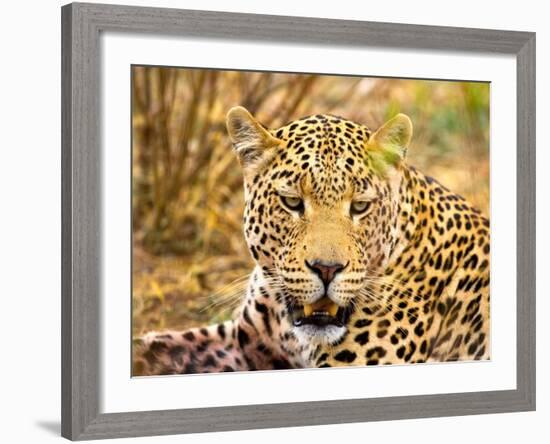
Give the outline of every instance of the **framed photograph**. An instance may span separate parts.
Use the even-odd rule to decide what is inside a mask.
[[[535,410],[535,37],[533,33],[78,3],[62,7],[63,96],[62,135],[62,271],[62,435],[71,439],[91,439]]]

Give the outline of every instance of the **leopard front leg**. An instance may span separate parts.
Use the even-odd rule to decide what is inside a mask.
[[[223,372],[239,371],[248,369],[248,365],[238,345],[235,321],[231,320],[223,323],[181,331],[150,332],[134,341],[133,348],[133,376]]]
[[[227,372],[257,370],[283,369],[292,367],[288,356],[278,347],[274,347],[267,337],[253,325],[238,319],[208,326],[181,331],[150,332],[134,341],[133,358],[133,376]]]

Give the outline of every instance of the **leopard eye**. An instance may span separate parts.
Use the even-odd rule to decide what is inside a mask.
[[[288,208],[289,210],[299,212],[303,212],[304,208],[304,204],[302,199],[298,197],[282,196],[281,194],[280,198],[284,206]]]
[[[357,216],[366,214],[369,210],[370,210],[372,201],[353,201],[350,206],[350,212],[352,216]]]

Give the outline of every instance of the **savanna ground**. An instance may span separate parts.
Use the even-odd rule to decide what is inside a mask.
[[[330,113],[363,123],[373,130],[400,111],[406,114],[413,120],[414,134],[408,154],[408,162],[466,198],[485,214],[489,214],[489,85],[485,83],[430,81],[227,71],[148,67],[133,67],[132,102],[133,149],[132,153],[133,295],[133,335],[166,328],[183,329],[228,319],[238,302],[252,264],[242,233],[243,198],[241,172],[225,129],[225,114],[232,106],[243,105],[268,127],[276,128],[294,119],[311,114]]]

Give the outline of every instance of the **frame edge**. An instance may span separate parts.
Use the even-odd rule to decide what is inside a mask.
[[[69,439],[81,439],[86,430],[99,416],[99,291],[100,287],[99,260],[100,255],[99,192],[100,188],[99,113],[99,56],[99,31],[86,9],[81,4],[68,4],[61,7],[62,41],[61,69],[62,73],[61,97],[62,105],[62,179],[61,184],[62,210],[62,354],[61,435]]]
[[[72,303],[71,291],[72,281],[72,252],[71,248],[72,230],[71,205],[72,195],[72,184],[71,180],[72,162],[71,147],[72,133],[72,20],[73,6],[69,4],[61,7],[61,45],[62,49],[61,68],[61,103],[62,107],[61,130],[62,137],[61,158],[62,167],[61,190],[61,215],[62,223],[61,230],[62,268],[61,341],[61,435],[67,438],[72,438],[74,426],[72,419],[73,402],[72,393],[73,389],[72,370],[72,343],[71,339]]]
[[[518,272],[517,293],[517,386],[523,397],[527,410],[536,410],[536,37],[535,33],[529,33],[523,46],[517,53],[517,151],[518,155],[517,174],[517,268]]]

